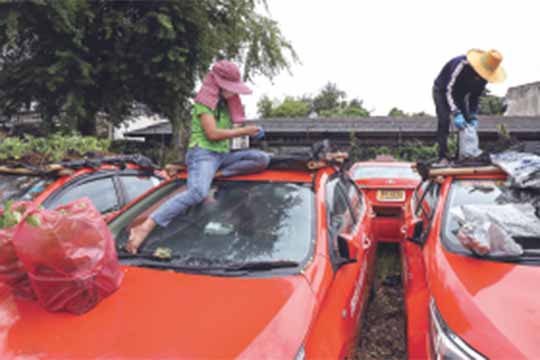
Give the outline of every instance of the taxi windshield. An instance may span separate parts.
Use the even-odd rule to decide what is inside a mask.
[[[532,221],[528,223],[528,228],[535,229],[540,225],[540,193],[528,190],[514,189],[504,180],[460,180],[453,182],[448,198],[442,230],[442,238],[445,245],[450,251],[466,254],[473,254],[470,250],[466,248],[458,238],[458,233],[461,227],[460,220],[464,215],[462,210],[470,206],[485,212],[502,210],[507,211],[506,205],[515,205],[520,208],[528,208]],[[526,256],[540,257],[540,232],[534,231],[526,236],[512,236],[513,240],[522,247]],[[506,219],[509,221],[496,221],[497,214],[493,213],[488,216],[499,224],[506,224],[508,231],[512,227],[520,227],[519,220],[517,224],[513,224],[514,219]]]
[[[352,177],[355,180],[377,178],[385,178],[420,179],[419,174],[414,171],[410,166],[357,166],[353,171]]]
[[[202,203],[188,209],[185,214],[179,215],[166,227],[156,227],[139,250],[140,254],[155,254],[165,250],[169,255],[171,264],[179,265],[179,263],[195,265],[199,263],[208,265],[273,262],[303,263],[309,255],[314,241],[314,196],[311,184],[279,182],[239,181],[216,181],[213,186],[207,199]],[[120,250],[127,241],[130,228],[144,219],[161,203],[175,194],[185,190],[185,185],[180,181],[168,184],[150,194],[130,208],[111,223],[110,227]]]

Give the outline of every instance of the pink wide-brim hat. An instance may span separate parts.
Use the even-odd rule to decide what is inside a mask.
[[[195,98],[196,102],[207,106],[215,111],[219,98],[219,92],[220,88],[236,94],[227,100],[228,109],[233,123],[240,123],[244,121],[245,117],[243,106],[240,99],[239,94],[251,94],[252,90],[247,85],[241,81],[240,71],[234,63],[226,60],[221,60],[215,64],[205,77],[200,90]]]
[[[218,62],[212,67],[212,71],[215,77],[216,82],[221,88],[237,94],[251,94],[252,90],[241,80],[240,72],[238,68],[235,64],[227,60],[223,60]]]

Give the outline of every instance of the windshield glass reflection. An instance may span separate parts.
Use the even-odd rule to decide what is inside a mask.
[[[355,180],[375,178],[392,178],[415,179],[420,179],[419,174],[414,171],[410,166],[404,167],[406,166],[395,167],[397,166],[365,166],[361,167],[359,166],[354,170],[353,177]]]
[[[186,213],[177,217],[165,228],[156,227],[140,249],[140,253],[152,254],[158,249],[169,248],[172,255],[171,261],[186,259],[203,259],[204,265],[224,263],[241,263],[261,261],[290,261],[301,262],[306,259],[313,241],[314,196],[309,184],[255,182],[221,181],[214,184],[208,198],[202,203],[188,209]],[[155,197],[136,212],[127,213],[124,215],[130,217],[129,221],[121,221],[127,224],[117,231],[117,241],[119,246],[123,246],[127,240],[130,227],[141,220],[140,214],[144,213],[146,217],[160,200],[174,193],[165,189],[160,197]],[[178,191],[185,190],[181,186]]]
[[[540,194],[532,191],[511,188],[505,181],[499,180],[463,180],[453,182],[449,196],[443,228],[444,235],[443,240],[445,244],[450,250],[462,253],[471,254],[471,251],[467,249],[462,245],[457,236],[460,226],[455,212],[461,205],[493,205],[516,204],[532,204],[536,209],[536,216],[540,218]],[[540,233],[537,238],[513,238],[526,249],[540,249]]]

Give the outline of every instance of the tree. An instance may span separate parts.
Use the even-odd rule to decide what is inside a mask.
[[[269,118],[273,116],[273,109],[274,105],[272,101],[267,95],[263,95],[259,100],[257,103],[257,110],[260,117],[265,118]]]
[[[434,116],[432,115],[431,115],[423,111],[419,111],[419,112],[412,113],[411,116],[416,117],[421,117]]]
[[[284,118],[305,117],[309,115],[311,104],[311,100],[308,98],[296,98],[288,96],[280,103],[276,101],[275,103],[265,95],[257,102],[258,113],[261,118]]]
[[[295,99],[291,97],[286,97],[282,103],[278,106],[272,110],[272,117],[284,118],[287,117],[304,117],[308,116],[310,109],[310,104],[300,99]]]
[[[307,117],[313,112],[319,116],[330,117],[366,117],[370,115],[370,112],[364,108],[362,100],[355,98],[349,101],[346,100],[347,95],[334,84],[329,82],[323,88],[320,93],[313,97],[306,95],[299,97],[286,96],[282,102],[277,101],[272,101],[265,95],[259,100],[257,104],[259,116],[264,118],[279,117]]]
[[[0,90],[0,108],[9,115],[34,104],[46,123],[51,127],[55,118],[69,119],[83,134],[94,134],[96,114],[101,112],[116,124],[127,118],[136,102],[146,105],[150,111],[168,118],[172,123],[174,146],[179,147],[179,130],[189,119],[190,102],[196,82],[216,59],[227,58],[243,64],[244,79],[248,80],[256,74],[271,77],[290,66],[290,57],[294,62],[297,58],[289,42],[282,35],[275,21],[254,11],[258,4],[265,4],[265,0],[220,0],[120,1],[60,0],[52,1],[33,0],[25,2],[10,1],[0,4]]]
[[[492,95],[488,89],[485,89],[483,93],[479,99],[479,115],[503,115],[506,110],[506,105],[504,102],[504,98]]]
[[[338,89],[336,84],[328,82],[317,96],[314,97],[313,102],[313,110],[320,114],[325,111],[331,111],[340,107],[341,103],[346,97],[346,93],[342,90]]]
[[[394,107],[389,111],[388,116],[395,117],[405,117],[409,115],[402,110],[396,107]]]

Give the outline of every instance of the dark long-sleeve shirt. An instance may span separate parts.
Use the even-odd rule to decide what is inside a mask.
[[[468,121],[471,113],[478,113],[479,98],[486,86],[487,82],[477,74],[467,60],[466,56],[462,55],[451,59],[443,68],[436,79],[434,84],[438,91],[444,92],[450,109],[452,113],[461,112]]]

